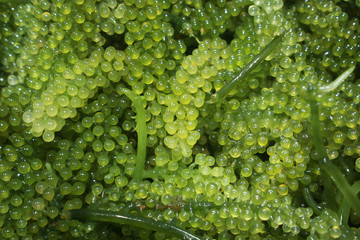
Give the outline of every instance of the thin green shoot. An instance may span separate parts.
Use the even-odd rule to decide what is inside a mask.
[[[348,201],[345,197],[341,203],[338,214],[340,216],[341,224],[344,225],[348,225],[348,222],[350,213],[351,205]],[[360,180],[356,182],[351,187],[355,195],[357,195],[360,191]]]
[[[52,168],[50,163],[45,163],[45,167],[46,169],[48,174],[54,174],[54,172]]]
[[[88,221],[96,221],[116,223],[123,224],[127,224],[132,226],[165,233],[180,239],[193,240],[202,240],[193,234],[174,225],[160,221],[155,220],[140,216],[137,216],[133,214],[110,211],[99,210],[79,209],[76,210],[71,210],[64,213],[64,217],[67,218]]]
[[[302,190],[302,194],[306,203],[307,203],[309,207],[311,207],[316,215],[320,215],[323,209],[315,200],[312,195],[310,189],[307,187],[303,187]]]
[[[321,127],[319,117],[319,111],[317,102],[313,99],[310,99],[310,107],[311,113],[310,117],[312,136],[313,144],[315,145],[315,149],[316,149],[320,157],[325,157],[326,155],[326,151],[324,146],[322,142],[323,141],[322,138]]]
[[[324,146],[322,143],[322,139],[321,128],[319,118],[319,112],[317,104],[317,102],[313,99],[310,100],[311,116],[310,114],[311,125],[313,136],[312,135],[313,141],[314,146],[315,144],[315,148],[319,154],[320,157],[323,158],[326,156],[326,151]],[[334,211],[337,207],[333,197],[334,193],[334,186],[330,178],[328,177],[323,177],[324,191],[324,198],[329,207]],[[321,167],[321,174],[323,175],[327,175],[324,171],[323,167],[322,169]],[[317,131],[317,135],[313,133]],[[320,161],[320,167],[322,166]]]
[[[185,32],[191,37],[193,37],[197,42],[198,43],[202,42],[195,36],[195,35],[193,31],[190,23],[183,23],[183,26],[182,27],[184,31]]]
[[[326,93],[332,91],[338,87],[342,82],[344,82],[347,77],[354,71],[355,67],[356,66],[352,66],[345,71],[338,77],[332,82],[329,84],[325,86],[319,87],[319,90]]]
[[[333,163],[332,163],[326,158],[321,162],[323,162],[322,166],[326,172],[331,178],[333,180],[337,187],[343,195],[345,199],[349,202],[353,209],[356,213],[360,214],[360,200],[352,189],[351,187],[343,175],[336,167]]]
[[[237,5],[243,7],[253,4],[253,1],[251,0],[238,0],[236,3]]]
[[[342,194],[346,200],[351,205],[353,209],[356,213],[360,214],[360,200],[355,193],[346,179],[343,175],[338,169],[326,156],[325,148],[322,141],[321,136],[319,114],[317,102],[314,100],[310,100],[311,112],[311,126],[313,142],[317,151],[319,155],[319,162],[320,168],[323,172],[323,181],[329,180],[329,176],[333,181],[337,188]]]
[[[246,78],[267,56],[275,50],[281,41],[284,35],[283,33],[282,35],[278,36],[275,37],[266,47],[249,62],[239,74],[239,75],[225,84],[215,95],[215,102],[218,103],[242,80]]]
[[[141,98],[135,94],[130,90],[125,88],[121,88],[121,90],[132,102],[135,108],[136,112],[136,130],[138,138],[137,143],[137,157],[136,164],[133,177],[133,180],[137,180],[142,179],[145,164],[146,156],[147,131],[145,117],[145,110],[141,102]]]

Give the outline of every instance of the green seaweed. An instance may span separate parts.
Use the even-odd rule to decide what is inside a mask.
[[[310,99],[311,113],[311,119],[310,117],[311,124],[311,128],[313,143],[319,155],[319,163],[325,188],[325,191],[332,188],[331,184],[330,179],[334,182],[338,190],[343,194],[344,200],[348,202],[356,213],[360,214],[360,200],[357,196],[356,192],[352,188],[338,168],[327,158],[325,148],[322,139],[322,135],[320,129],[320,123],[318,105],[314,98]],[[325,197],[328,202],[333,202],[334,196],[331,192],[325,192]]]
[[[145,162],[146,158],[146,151],[147,131],[145,119],[145,110],[141,102],[141,98],[133,93],[133,92],[125,88],[120,89],[132,102],[135,108],[136,112],[136,130],[138,139],[137,144],[137,159],[134,173],[133,178],[133,180],[137,180],[141,179],[143,175]]]
[[[267,56],[274,51],[281,42],[283,38],[284,34],[275,37],[267,46],[248,63],[237,76],[230,81],[225,84],[215,95],[215,102],[218,103],[242,80],[249,76],[250,73],[261,63],[262,63]]]
[[[155,220],[140,216],[137,216],[133,214],[123,213],[111,211],[97,210],[79,209],[77,210],[70,210],[69,213],[66,213],[67,217],[72,219],[96,221],[117,223],[122,224],[128,224],[137,227],[155,231],[159,231],[181,239],[192,240],[202,240],[193,234],[174,225],[160,221]]]

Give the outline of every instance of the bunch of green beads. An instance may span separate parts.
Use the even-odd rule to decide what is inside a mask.
[[[254,5],[249,6],[248,13],[254,18],[255,28],[255,32],[260,35],[266,38],[265,36],[271,36],[271,37],[280,33],[285,29],[288,29],[289,25],[289,21],[286,17],[286,13],[282,8],[284,4],[282,0],[267,0],[263,1],[259,0],[258,1],[254,1]]]

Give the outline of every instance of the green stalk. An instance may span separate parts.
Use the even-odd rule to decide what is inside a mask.
[[[351,205],[345,197],[341,203],[338,214],[340,217],[340,218],[342,225],[348,225],[348,223],[350,212],[350,205]],[[360,181],[356,181],[351,187],[355,195],[357,195],[360,191]]]
[[[284,35],[283,33],[282,35],[278,36],[275,37],[265,48],[250,61],[240,73],[240,74],[230,81],[225,84],[215,95],[215,102],[219,103],[239,82],[247,77],[264,59],[271,53],[275,50],[281,41]]]
[[[154,231],[159,231],[171,235],[180,239],[193,240],[202,240],[200,238],[187,231],[170,224],[136,215],[125,213],[115,212],[111,211],[97,210],[80,209],[76,210],[71,210],[64,215],[70,218],[87,221],[94,221],[109,222],[114,223],[125,224]]]
[[[329,92],[337,88],[354,70],[355,68],[355,66],[352,66],[344,72],[332,82],[329,84],[325,86],[319,88],[320,91],[325,92]]]
[[[355,195],[357,195],[353,190],[345,178],[342,174],[336,167],[335,165],[331,163],[327,158],[323,159],[323,167],[326,172],[331,178],[335,183],[338,188],[343,195],[344,196],[344,200],[348,201],[356,213],[360,214],[360,201],[358,197]]]
[[[360,213],[360,201],[351,187],[343,175],[331,161],[326,157],[325,148],[323,144],[321,139],[320,124],[318,108],[317,104],[314,100],[310,100],[311,110],[311,119],[312,135],[314,144],[320,156],[319,164],[322,171],[324,171],[323,178],[324,184],[328,184],[329,176],[333,180],[336,186],[343,195],[346,200],[359,215]],[[327,198],[334,199],[333,194],[329,196],[326,196]],[[330,199],[326,199],[327,201]]]
[[[254,3],[253,0],[239,0],[235,3],[239,4],[237,5],[243,7],[250,5]]]
[[[145,119],[145,110],[142,105],[141,100],[141,98],[128,89],[124,88],[120,89],[132,102],[136,110],[136,129],[138,137],[137,146],[137,157],[135,169],[133,177],[133,180],[137,180],[141,179],[143,174],[146,157],[146,151],[147,131]]]
[[[312,133],[313,143],[321,159],[327,158],[326,157],[326,151],[324,146],[322,142],[322,135],[320,129],[322,128],[320,127],[319,112],[317,102],[314,100],[310,100],[311,114],[310,118],[311,122]],[[324,189],[325,201],[332,210],[334,210],[337,208],[336,203],[333,198],[334,192],[333,184],[327,174],[324,172],[325,170],[323,166],[322,161],[320,161],[320,165],[321,173],[324,177],[322,178],[324,185]]]
[[[302,192],[305,202],[307,203],[309,207],[311,207],[316,215],[320,215],[323,209],[320,205],[317,204],[317,203],[311,194],[311,192],[308,187],[304,187],[302,188]]]
[[[322,142],[322,138],[321,127],[320,123],[318,106],[317,102],[315,100],[311,99],[310,102],[310,107],[311,113],[310,117],[312,136],[313,144],[315,145],[315,149],[316,149],[321,159],[322,158],[326,157],[326,151],[324,146]]]

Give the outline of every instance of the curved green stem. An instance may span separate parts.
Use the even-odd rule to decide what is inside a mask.
[[[347,225],[350,213],[350,209],[351,209],[350,205],[351,205],[348,201],[345,197],[341,203],[338,214],[340,216],[341,224],[343,225]],[[360,180],[356,182],[351,187],[355,195],[359,193],[360,191]]]
[[[352,66],[344,72],[332,82],[329,84],[325,86],[320,87],[319,90],[322,92],[329,92],[337,88],[354,70],[355,68],[355,66]]]
[[[141,179],[143,174],[146,157],[146,151],[147,131],[145,117],[145,110],[142,105],[141,100],[142,99],[131,91],[125,88],[121,88],[121,90],[132,102],[136,110],[136,129],[138,137],[137,146],[137,159],[134,173],[133,178],[133,180],[136,180]]]
[[[324,187],[328,187],[324,184],[328,184],[329,177],[331,178],[348,203],[350,203],[355,212],[360,213],[360,201],[346,179],[343,175],[337,168],[326,156],[325,148],[322,142],[321,137],[320,126],[319,113],[317,103],[312,99],[310,100],[311,110],[311,116],[310,121],[311,119],[312,136],[314,144],[320,156],[319,163],[321,170],[326,174],[323,174]],[[333,194],[329,196],[326,196],[333,200]],[[331,189],[333,187],[327,186]]]
[[[250,5],[254,3],[253,0],[239,0],[241,1],[237,1],[238,6],[241,6],[242,7]]]
[[[268,55],[276,49],[278,45],[281,41],[284,35],[283,33],[282,35],[278,36],[275,37],[265,48],[250,61],[240,73],[240,74],[230,81],[228,82],[216,93],[215,100],[218,104],[241,80],[242,80],[248,76]]]
[[[311,194],[311,192],[308,187],[304,187],[302,188],[302,192],[305,202],[307,203],[309,207],[311,207],[316,215],[320,215],[323,209],[320,205],[317,204],[317,203]]]
[[[165,179],[170,176],[171,176],[171,172],[168,171],[168,169],[161,168],[157,166],[156,165],[153,169],[149,170],[147,170],[143,171],[143,178],[150,178],[154,180],[161,179]]]
[[[45,163],[45,167],[46,169],[48,174],[54,174],[54,172],[52,168],[50,163]]]
[[[337,187],[343,195],[346,200],[348,201],[356,213],[360,214],[360,201],[345,178],[342,174],[336,167],[335,165],[331,163],[328,159],[324,158],[322,162],[323,162],[322,166],[326,172],[331,178],[335,183]]]
[[[317,103],[315,100],[311,99],[310,101],[311,115],[310,117],[311,123],[313,143],[319,155],[322,159],[326,157],[326,151],[324,145],[323,146],[321,135],[322,137],[319,116],[319,112]],[[323,165],[321,161],[320,162],[321,172],[324,177],[322,179],[324,184],[324,188],[325,200],[329,207],[334,210],[337,207],[333,197],[334,193],[334,189],[331,180],[324,171]]]
[[[105,222],[109,222],[123,224],[128,224],[132,226],[143,228],[150,230],[163,232],[170,235],[177,237],[181,239],[196,240],[202,240],[200,238],[187,231],[177,227],[171,224],[165,223],[161,221],[158,221],[140,216],[137,216],[132,214],[115,212],[111,211],[97,210],[79,209],[77,210],[70,210],[69,213],[65,213],[69,218],[73,219],[84,220],[88,221],[88,220]]]
[[[320,126],[319,112],[318,105],[316,101],[312,99],[310,99],[310,107],[311,113],[310,117],[311,127],[312,136],[313,144],[315,145],[315,149],[316,149],[321,159],[322,158],[326,157],[326,151],[322,141],[321,124]]]

